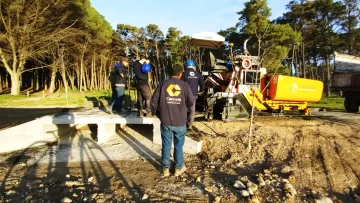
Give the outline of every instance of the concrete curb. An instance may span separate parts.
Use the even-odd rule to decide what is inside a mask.
[[[160,120],[157,118],[141,118],[136,116],[133,112],[125,117],[118,115],[110,115],[98,109],[91,108],[93,109],[88,109],[66,113],[59,115],[55,115],[45,116],[35,120],[4,130],[0,131],[0,153],[8,152],[27,148],[45,144],[51,142],[59,141],[59,134],[68,133],[72,130],[79,129],[77,128],[87,124],[98,124],[98,143],[104,143],[115,134],[115,128],[116,124],[120,124],[123,128],[127,124],[153,124],[153,142],[160,145],[162,145],[160,127]],[[201,151],[202,141],[199,142],[194,140],[189,137],[186,137],[184,147],[184,152],[190,154],[196,154]],[[63,127],[59,127],[60,124]]]

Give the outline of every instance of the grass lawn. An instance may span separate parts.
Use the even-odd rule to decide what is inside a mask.
[[[22,94],[17,96],[6,94],[0,95],[0,107],[90,107],[94,101],[104,100],[111,101],[111,90],[100,90],[96,91],[88,91],[84,92],[74,91],[68,93],[68,103],[67,105],[66,95],[64,91],[59,92],[50,94],[45,92],[44,98],[42,91],[32,94],[28,98],[26,94]],[[322,98],[319,102],[313,103],[308,103],[309,108],[325,108],[329,110],[334,109],[344,109],[343,103],[344,99],[333,93],[330,97],[325,97],[324,94]],[[132,101],[136,100],[135,99],[135,91],[132,89],[130,93]],[[129,93],[126,89],[126,101],[129,101]]]
[[[104,100],[111,101],[111,90],[101,90],[97,91],[85,91],[87,92],[72,91],[68,93],[68,99],[66,99],[66,92],[62,91],[54,93],[45,93],[44,96],[42,91],[32,94],[31,93],[29,97],[25,94],[18,95],[16,96],[8,94],[4,94],[0,95],[0,107],[89,107],[95,101]],[[130,94],[133,101],[135,97],[135,94],[132,89]],[[126,91],[126,96],[127,101],[129,100],[128,91]]]
[[[320,101],[315,103],[308,103],[308,106],[311,108],[324,108],[329,110],[344,109],[344,98],[341,97],[337,95],[333,94],[329,97],[325,97],[327,96],[323,95]]]

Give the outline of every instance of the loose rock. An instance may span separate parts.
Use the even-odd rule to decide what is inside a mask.
[[[248,191],[246,190],[243,190],[239,191],[239,192],[242,197],[248,197],[249,195]]]
[[[296,189],[289,183],[286,183],[284,187],[284,188],[291,196],[295,196],[297,193]]]
[[[251,188],[247,188],[247,190],[250,195],[254,195],[254,193],[252,189]]]
[[[326,197],[322,197],[324,198],[318,199],[317,198],[316,203],[333,203],[333,202],[330,198]]]
[[[11,190],[7,192],[6,195],[9,196],[17,193],[15,192],[17,191]]]
[[[248,182],[247,184],[247,188],[251,188],[253,192],[256,192],[258,190],[258,186],[255,184],[251,182]]]
[[[144,200],[148,199],[149,196],[146,194],[144,194],[142,198],[142,200]]]
[[[199,175],[196,179],[196,182],[201,183],[203,178],[200,176]]]
[[[77,181],[66,181],[65,184],[66,187],[80,186],[83,185],[83,184]]]
[[[215,199],[215,201],[216,203],[220,203],[221,199],[221,196],[217,196]]]
[[[88,182],[93,182],[94,181],[94,177],[90,177],[89,179],[88,177]]]
[[[66,197],[62,199],[61,202],[64,203],[71,203],[72,201],[70,198]]]
[[[211,193],[213,192],[213,187],[209,186],[207,186],[207,188],[206,186],[204,190]]]
[[[257,198],[255,197],[251,199],[251,203],[260,203],[260,200]]]
[[[264,188],[265,188],[266,191],[270,191],[270,192],[274,191],[274,189],[270,184],[266,184]]]
[[[260,186],[265,186],[265,182],[262,177],[258,177],[257,179],[257,183],[258,182]]]
[[[249,181],[248,177],[246,176],[244,176],[240,178],[240,182],[241,181],[245,183]]]
[[[236,180],[233,186],[235,188],[241,190],[246,189],[246,187],[241,181],[237,180]]]

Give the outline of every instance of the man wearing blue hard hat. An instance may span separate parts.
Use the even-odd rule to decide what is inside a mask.
[[[192,93],[195,99],[195,101],[198,97],[199,89],[202,93],[204,89],[204,82],[200,73],[196,71],[194,61],[190,60],[189,60],[185,63],[186,69],[181,78],[184,81],[189,85],[192,91]],[[189,113],[188,118],[187,127],[190,128],[194,120],[195,112],[195,108],[196,102],[194,102],[193,106],[191,108],[191,113]]]
[[[147,116],[152,116],[150,107],[151,97],[152,96],[151,91],[149,84],[150,80],[149,79],[148,74],[150,71],[150,64],[149,66],[150,61],[148,60],[147,60],[146,56],[142,55],[140,58],[140,60],[136,60],[134,63],[133,68],[135,75],[137,83],[137,100],[139,111],[140,117]],[[145,104],[142,103],[145,101]]]
[[[126,72],[125,67],[127,67],[129,63],[128,62],[128,57],[124,56],[125,57],[121,57],[121,60],[115,63],[114,68],[111,72],[109,77],[110,83],[111,81],[112,93],[112,102],[109,110],[111,114],[114,113],[120,113],[122,110],[122,105],[124,98],[126,79]]]

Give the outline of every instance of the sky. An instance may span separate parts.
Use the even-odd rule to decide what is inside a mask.
[[[191,35],[198,32],[217,32],[226,29],[235,25],[238,21],[239,16],[235,13],[243,9],[245,0],[159,0],[90,0],[92,5],[111,25],[115,30],[117,24],[129,24],[138,27],[144,27],[149,24],[157,24],[165,36],[169,27],[175,27],[185,35]],[[285,6],[291,0],[268,0],[268,5],[271,9],[271,15],[270,19],[274,19],[281,16],[285,11]]]

